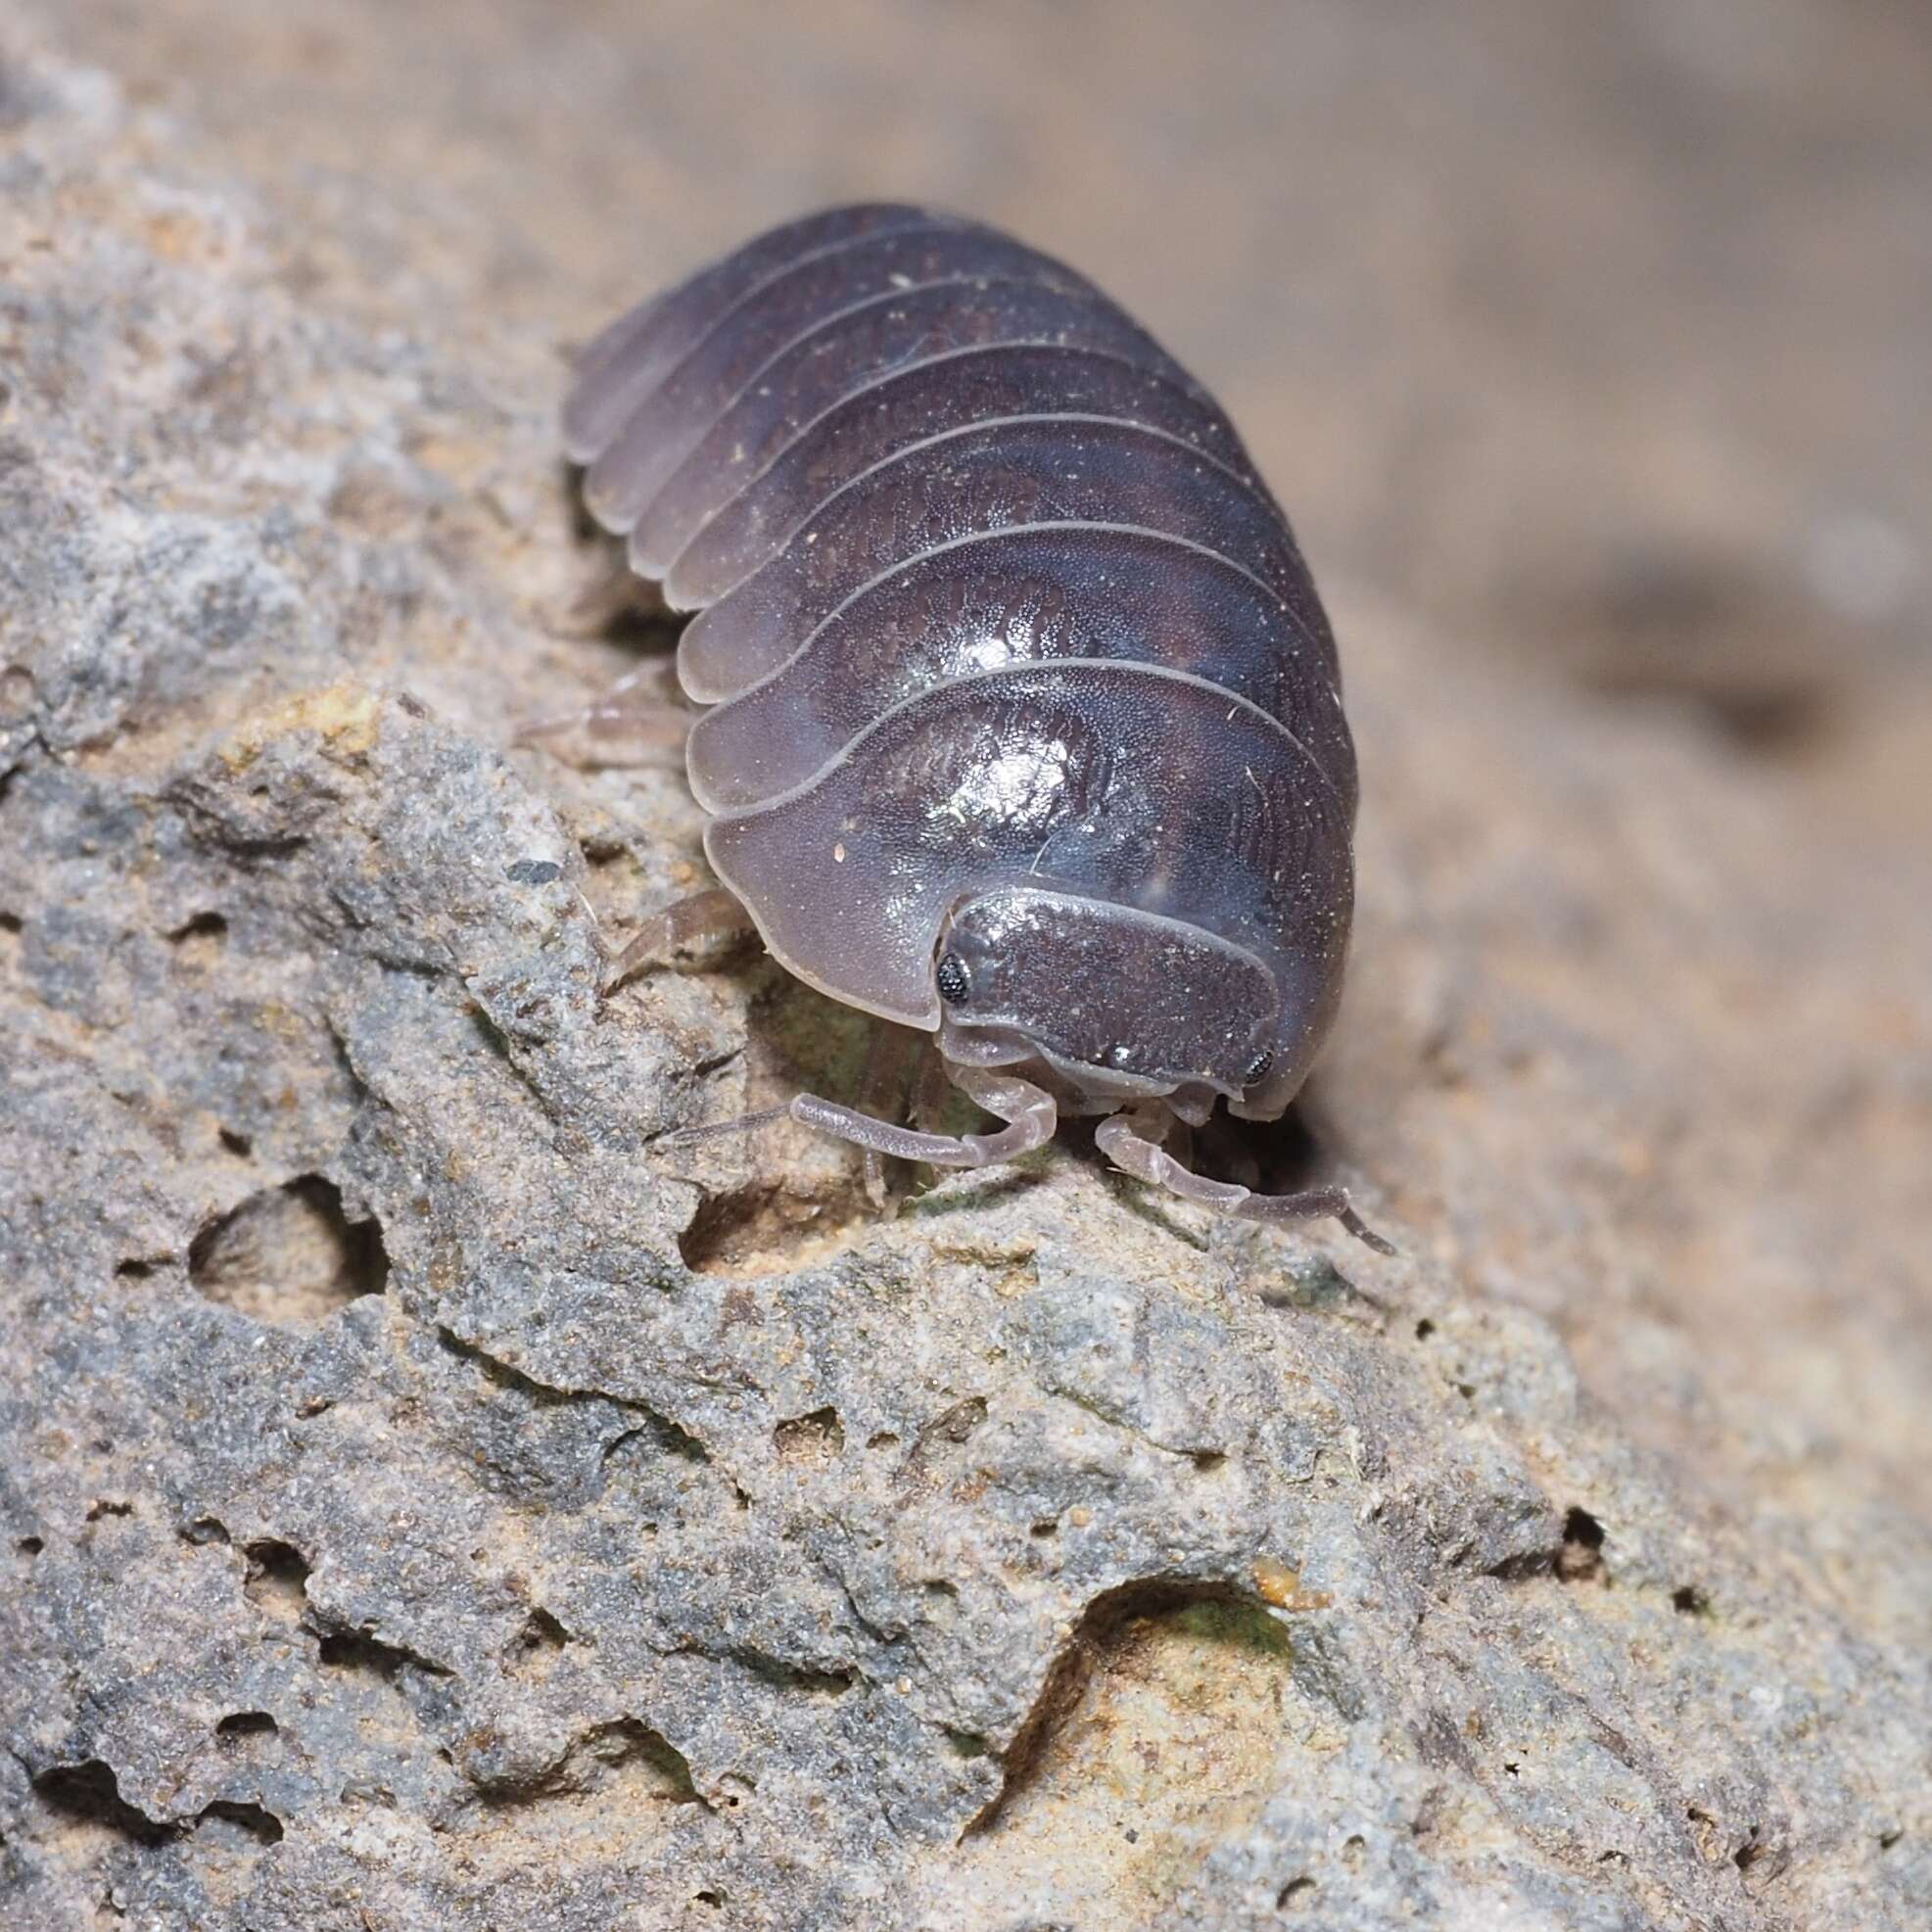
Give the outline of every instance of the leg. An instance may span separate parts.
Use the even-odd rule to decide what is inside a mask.
[[[860,1107],[867,1115],[876,1115],[891,1108],[903,1112],[905,1060],[909,1035],[899,1027],[878,1021],[872,1028],[860,1094]],[[889,1217],[896,1214],[898,1205],[888,1192],[884,1166],[885,1154],[870,1146],[864,1150],[865,1190],[872,1207]]]
[[[946,1136],[915,1131],[809,1094],[797,1096],[786,1106],[733,1120],[679,1132],[667,1138],[683,1144],[755,1127],[786,1114],[794,1120],[878,1154],[946,1167],[974,1168],[1000,1163],[1046,1143],[1055,1133],[1058,1113],[1052,1096],[1028,1082],[989,1069],[948,1066],[953,1082],[983,1107],[1009,1123],[995,1133]]]
[[[606,994],[615,990],[633,972],[694,941],[741,936],[755,929],[748,914],[735,896],[721,887],[689,895],[653,914],[606,969],[600,990]]]
[[[912,1098],[912,1116],[916,1125],[927,1132],[936,1131],[936,1123],[943,1119],[949,1103],[948,1063],[935,1045],[928,1041],[925,1051],[921,1053]]]
[[[694,714],[661,695],[667,665],[654,661],[636,668],[585,707],[529,722],[514,731],[511,742],[519,746],[577,736],[577,743],[554,748],[566,762],[582,767],[669,766],[679,764]]]
[[[1354,1212],[1345,1191],[1338,1186],[1317,1187],[1287,1196],[1262,1196],[1236,1184],[1219,1182],[1193,1173],[1158,1146],[1169,1122],[1164,1108],[1147,1108],[1111,1115],[1096,1129],[1096,1145],[1116,1166],[1142,1180],[1162,1187],[1184,1198],[1243,1218],[1273,1224],[1333,1216],[1349,1232],[1379,1252],[1395,1254],[1393,1247],[1367,1227]]]
[[[952,1083],[1008,1124],[991,1135],[940,1136],[896,1126],[812,1095],[797,1096],[788,1107],[794,1120],[881,1154],[946,1167],[974,1168],[1000,1163],[1042,1145],[1052,1138],[1057,1125],[1057,1107],[1051,1096],[1030,1083],[995,1070],[948,1065]]]

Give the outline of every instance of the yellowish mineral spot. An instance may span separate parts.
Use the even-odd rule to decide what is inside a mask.
[[[244,718],[221,749],[222,760],[234,773],[247,769],[275,739],[300,732],[316,732],[330,756],[346,761],[363,758],[375,745],[379,731],[380,695],[371,687],[357,681],[348,680],[301,692]]]

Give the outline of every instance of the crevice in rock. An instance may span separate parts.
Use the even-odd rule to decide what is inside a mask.
[[[518,1083],[529,1096],[546,1121],[557,1126],[563,1124],[554,1101],[538,1082],[526,1064],[518,1042],[472,994],[464,1008],[477,1034],[496,1060]]]
[[[1597,1518],[1579,1506],[1571,1506],[1566,1516],[1562,1540],[1555,1557],[1555,1574],[1564,1581],[1579,1581],[1604,1579],[1605,1567],[1602,1553],[1606,1531]]]
[[[541,1381],[446,1327],[439,1325],[436,1332],[440,1344],[449,1353],[473,1364],[487,1380],[500,1387],[514,1389],[536,1402],[552,1405],[596,1401],[609,1404],[639,1417],[641,1425],[613,1437],[602,1451],[606,1463],[624,1444],[649,1434],[665,1453],[698,1464],[708,1465],[713,1459],[704,1444],[683,1426],[642,1402],[599,1390],[568,1388]]]
[[[724,1657],[767,1684],[789,1693],[832,1697],[841,1696],[855,1686],[859,1674],[853,1667],[825,1671],[789,1663],[749,1645],[737,1645],[725,1652]]]
[[[974,1395],[961,1399],[919,1427],[913,1443],[894,1474],[894,1484],[905,1485],[918,1484],[927,1476],[928,1466],[944,1452],[945,1446],[965,1444],[984,1423],[989,1411],[985,1397]]]
[[[938,1440],[960,1444],[967,1441],[988,1417],[988,1404],[984,1396],[972,1395],[956,1402],[919,1428],[918,1441],[919,1450]]]
[[[366,1629],[337,1629],[321,1633],[318,1643],[318,1660],[326,1668],[334,1669],[394,1684],[403,1669],[411,1668],[436,1676],[453,1675],[449,1667],[434,1662],[416,1651],[383,1640]]]
[[[473,1366],[485,1381],[498,1388],[513,1390],[539,1406],[554,1408],[589,1400],[611,1400],[594,1392],[565,1389],[537,1380],[525,1371],[467,1341],[447,1326],[439,1325],[435,1330],[439,1345],[450,1355]]]

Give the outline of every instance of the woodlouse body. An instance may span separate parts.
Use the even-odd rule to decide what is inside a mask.
[[[983,225],[892,204],[836,209],[770,232],[615,322],[581,357],[564,423],[589,506],[675,608],[698,610],[679,643],[681,681],[709,709],[690,732],[687,763],[713,867],[785,967],[844,1003],[933,1033],[960,1085],[1014,1124],[996,1136],[914,1135],[804,1097],[793,1111],[874,1149],[971,1165],[1039,1143],[1060,1106],[1111,1114],[1101,1143],[1122,1166],[1220,1205],[1272,1218],[1347,1210],[1333,1188],[1270,1202],[1191,1176],[1155,1149],[1170,1117],[1201,1121],[1219,1096],[1246,1117],[1278,1117],[1302,1080],[1335,1012],[1350,919],[1356,777],[1330,628],[1289,527],[1220,407],[1140,326],[1074,271]]]

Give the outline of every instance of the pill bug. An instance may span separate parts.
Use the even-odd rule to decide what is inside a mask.
[[[689,731],[685,762],[720,886],[658,914],[619,962],[619,972],[680,941],[749,921],[788,971],[847,1005],[933,1035],[952,1081],[1006,1125],[962,1137],[917,1131],[807,1094],[778,1110],[882,1154],[961,1167],[998,1162],[1049,1139],[1060,1111],[1102,1115],[1096,1144],[1128,1173],[1247,1218],[1280,1221],[1331,1214],[1379,1247],[1336,1186],[1269,1197],[1195,1174],[1161,1147],[1176,1123],[1203,1124],[1218,1099],[1246,1119],[1281,1116],[1334,1018],[1350,920],[1356,775],[1330,626],[1288,524],[1219,405],[1139,325],[1070,268],[981,223],[897,204],[836,208],[774,229],[619,318],[581,354],[564,409],[565,440],[589,508],[675,610],[696,611],[678,643],[679,679],[705,711]],[[645,711],[618,695],[597,712],[607,732]]]

